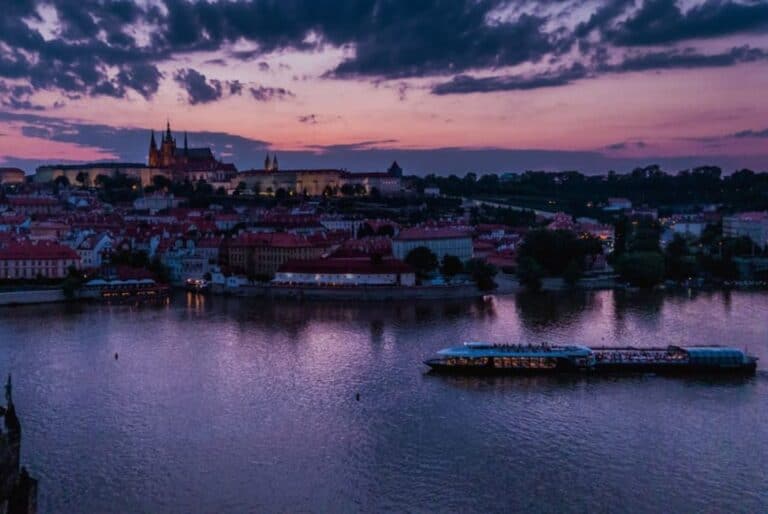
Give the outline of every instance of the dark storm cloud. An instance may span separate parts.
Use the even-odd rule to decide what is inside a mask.
[[[753,31],[762,31],[768,28],[768,3],[761,1],[738,2],[734,1],[708,0],[683,12],[675,0],[647,0],[638,11],[616,27],[605,32],[606,38],[619,45],[631,46],[656,45],[691,39],[710,38]]]
[[[732,48],[726,52],[714,54],[703,54],[691,49],[654,52],[627,57],[618,65],[604,67],[602,71],[640,71],[679,68],[698,68],[731,66],[737,64],[764,60],[768,59],[768,52],[763,50],[746,46]]]
[[[228,59],[252,61],[271,52],[287,50],[316,51],[328,47],[349,49],[344,60],[326,73],[326,77],[383,80],[455,75],[454,79],[435,87],[434,93],[502,91],[564,85],[580,77],[568,73],[571,62],[566,58],[575,43],[593,59],[609,55],[608,48],[663,45],[680,41],[768,31],[768,2],[705,0],[685,10],[674,0],[646,0],[635,7],[635,0],[609,0],[597,4],[583,22],[572,28],[563,19],[585,8],[580,0],[565,0],[556,4],[521,0],[235,0],[216,2],[205,0],[160,0],[148,3],[95,0],[16,0],[3,3],[0,23],[0,78],[31,86],[34,92],[48,89],[68,97],[104,95],[122,99],[133,92],[148,100],[155,95],[163,78],[156,65],[188,52],[221,51],[209,61],[223,63]],[[623,67],[639,70],[677,67],[724,66],[757,59],[753,53],[699,57],[669,47],[647,55],[629,57]],[[183,85],[191,103],[203,103],[241,92],[243,88],[215,78],[185,74],[170,77]],[[545,64],[557,70],[525,76],[475,77],[480,72],[523,64]],[[44,38],[33,23],[45,23],[37,10],[42,4],[56,9],[56,37]],[[258,100],[290,97],[290,91],[256,86],[249,91]],[[36,108],[28,98],[8,97],[2,103],[9,108]],[[245,42],[252,48],[233,51],[235,44]],[[265,61],[256,64],[262,72],[270,69]],[[551,5],[557,5],[560,11],[552,13]],[[597,65],[591,65],[591,71],[601,71]]]
[[[612,144],[605,147],[606,150],[614,150],[612,151],[620,150],[624,150],[633,147],[641,149],[647,148],[648,144],[643,141],[626,141],[624,142]]]
[[[744,130],[736,133],[731,137],[740,138],[768,138],[768,128],[761,130]]]
[[[466,75],[458,75],[449,81],[433,86],[432,93],[438,95],[478,93],[483,93],[500,91],[527,90],[562,86],[569,84],[573,81],[586,77],[589,73],[583,65],[577,63],[569,67],[551,72],[526,76],[495,76],[478,78]]]
[[[313,114],[309,114],[307,115],[303,115],[298,117],[298,121],[303,124],[311,124],[313,125],[318,123],[317,115]]]
[[[294,93],[284,88],[278,87],[255,86],[248,89],[255,100],[261,102],[267,102],[275,100],[283,100],[295,96]]]
[[[180,87],[186,91],[188,103],[192,105],[208,103],[219,100],[225,96],[234,95],[240,95],[243,89],[243,85],[239,80],[227,81],[223,81],[215,79],[209,79],[204,75],[193,69],[187,68],[178,70],[174,74],[174,79]]]
[[[548,72],[524,76],[516,75],[507,75],[484,77],[476,77],[465,75],[458,75],[449,81],[432,86],[432,93],[438,95],[481,93],[501,91],[526,90],[564,86],[581,79],[600,76],[609,73],[621,73],[657,70],[707,68],[732,66],[737,64],[768,60],[768,52],[763,50],[746,46],[741,46],[722,53],[710,54],[702,54],[692,49],[672,50],[625,55],[618,63],[612,64],[598,58],[588,67],[578,63]]]

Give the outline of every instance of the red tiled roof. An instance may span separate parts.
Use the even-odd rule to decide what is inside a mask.
[[[32,259],[39,260],[79,260],[79,256],[75,251],[68,247],[57,243],[35,244],[27,242],[17,243],[12,242],[0,249],[0,260],[28,260]]]
[[[403,229],[394,239],[397,240],[418,240],[441,239],[446,239],[469,238],[470,236],[466,231],[448,228],[417,228]]]

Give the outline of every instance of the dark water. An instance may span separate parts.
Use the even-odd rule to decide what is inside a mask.
[[[40,480],[40,512],[513,512],[768,512],[768,372],[750,379],[719,381],[633,377],[617,379],[522,378],[466,379],[427,375],[421,361],[437,349],[468,339],[651,345],[713,343],[747,346],[768,367],[768,295],[743,293],[688,296],[632,295],[601,292],[561,296],[507,297],[467,303],[348,305],[273,303],[182,296],[165,307],[43,306],[0,309],[0,373],[14,372],[16,401],[24,426],[24,460]]]

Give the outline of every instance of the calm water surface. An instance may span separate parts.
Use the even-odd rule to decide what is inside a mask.
[[[95,306],[37,306],[0,309],[0,373],[14,372],[16,403],[24,426],[23,459],[40,480],[40,512],[466,512],[768,512],[768,372],[749,379],[714,381],[643,376],[620,378],[454,378],[429,375],[421,361],[438,349],[465,340],[579,342],[604,345],[731,344],[747,348],[768,366],[768,295],[759,293],[703,294],[692,297],[598,292],[569,295],[500,297],[464,303],[341,305],[283,303],[181,296],[163,307]]]

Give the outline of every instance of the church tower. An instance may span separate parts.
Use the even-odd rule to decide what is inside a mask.
[[[160,157],[156,143],[154,129],[151,132],[151,138],[149,147],[148,164],[151,167],[160,167]]]
[[[172,167],[175,162],[176,144],[174,139],[172,136],[169,122],[167,122],[167,127],[165,135],[164,135],[161,147],[161,165],[164,167]]]
[[[265,172],[269,172],[272,171],[272,167],[271,160],[269,155],[268,153],[265,159],[264,168]]]

